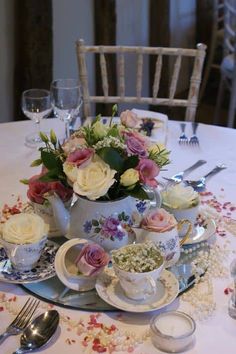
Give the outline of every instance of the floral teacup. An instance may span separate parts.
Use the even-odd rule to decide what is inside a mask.
[[[2,230],[2,234],[1,243],[3,246],[14,268],[20,271],[26,271],[30,270],[34,268],[41,255],[43,249],[47,240],[48,226],[40,216],[34,214],[23,213],[19,214],[16,214],[12,216],[7,220],[3,226]]]
[[[150,259],[150,256],[143,259],[141,255],[133,256],[132,250],[139,247],[141,249],[140,245],[136,244],[123,247],[115,252],[115,257],[113,251],[113,265],[115,273],[119,280],[120,285],[124,292],[127,297],[134,300],[144,300],[156,294],[157,288],[157,282],[163,269],[164,263],[164,259],[160,252],[153,243],[150,242],[145,244],[147,245],[150,244],[156,251],[159,262],[154,269],[145,272],[141,271],[133,271],[122,269],[118,261],[120,256],[123,252],[128,255],[131,249],[130,255],[133,260],[137,257],[137,266],[147,263]],[[150,254],[150,248],[148,253]],[[142,247],[145,249],[145,246]]]
[[[161,209],[156,209],[146,214],[142,220],[139,228],[134,228],[135,233],[137,241],[141,243],[148,241],[152,241],[160,249],[163,254],[165,258],[165,267],[169,267],[176,263],[180,256],[180,247],[186,240],[189,236],[192,230],[191,223],[187,220],[176,221],[175,217],[164,209],[160,208]],[[178,233],[186,224],[187,230],[183,238],[180,242]]]
[[[134,229],[136,236],[136,241],[142,243],[148,241],[154,242],[159,248],[163,255],[165,259],[164,267],[166,268],[170,267],[176,263],[179,259],[180,255],[180,246],[184,244],[184,243],[189,237],[191,233],[192,229],[191,223],[187,220],[181,220],[172,229],[165,231],[161,232],[146,230],[148,229],[136,228]],[[186,233],[182,239],[179,238],[178,231],[182,229],[186,224],[188,228]]]
[[[45,245],[47,239],[47,235],[39,241],[34,243],[22,244],[17,244],[8,242],[3,239],[1,239],[1,244],[2,244],[11,263],[14,268],[19,271],[28,271],[34,268],[36,265],[40,257]]]
[[[199,205],[200,203],[199,198],[199,194],[190,186],[185,187],[180,184],[178,184],[168,188],[162,192],[162,203],[163,207],[169,212],[174,215],[177,221],[184,219],[186,219],[190,221],[193,231],[199,211]],[[186,234],[186,227],[183,227],[179,232],[179,236],[182,237]]]

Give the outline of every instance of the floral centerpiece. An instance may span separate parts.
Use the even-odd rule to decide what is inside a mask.
[[[66,200],[73,190],[77,197],[79,211],[74,212],[75,203],[73,209],[70,228],[70,237],[77,237],[92,238],[98,242],[98,237],[103,240],[112,241],[112,245],[101,244],[107,249],[113,249],[115,241],[119,241],[120,246],[127,244],[127,234],[130,230],[131,216],[133,206],[128,206],[128,202],[121,205],[120,201],[129,196],[145,201],[149,199],[146,186],[153,188],[157,188],[157,177],[162,167],[169,163],[169,153],[163,145],[153,142],[146,136],[133,127],[135,118],[131,111],[126,111],[121,114],[120,125],[113,122],[118,108],[114,105],[112,117],[105,124],[99,114],[91,124],[79,128],[62,146],[52,130],[49,137],[41,132],[41,138],[45,145],[39,149],[41,157],[33,162],[32,166],[43,166],[41,174],[37,177],[24,182],[29,184],[28,196],[31,200],[36,198],[45,202],[53,194],[57,194],[61,200]],[[58,188],[53,190],[52,185],[55,181],[65,188],[63,189]],[[60,221],[67,219],[59,215]],[[63,227],[64,233],[67,227]]]
[[[148,199],[142,185],[147,185],[151,187],[157,187],[157,183],[156,179],[162,167],[169,163],[169,153],[163,145],[151,142],[147,137],[133,128],[135,116],[131,111],[126,111],[121,114],[121,124],[117,124],[113,123],[113,118],[117,111],[116,104],[113,108],[113,113],[109,124],[103,124],[100,114],[89,126],[83,126],[78,130],[61,146],[52,130],[49,138],[41,132],[41,138],[46,145],[39,149],[41,154],[40,159],[35,160],[31,166],[37,166],[43,163],[44,169],[38,179],[34,178],[24,182],[29,184],[29,188],[28,195],[30,199],[43,200],[43,195],[53,190],[53,186],[58,187],[54,190],[66,199],[70,194],[70,186],[77,195],[85,197],[91,200],[114,200],[127,195],[131,195],[141,199]],[[42,184],[55,181],[60,182],[60,185]],[[35,181],[39,182],[38,187]]]

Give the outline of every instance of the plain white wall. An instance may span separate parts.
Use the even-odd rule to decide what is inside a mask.
[[[5,122],[10,121],[14,119],[13,114],[13,90],[14,68],[14,31],[13,6],[14,0],[0,0],[0,42],[1,46],[0,51],[0,122]]]

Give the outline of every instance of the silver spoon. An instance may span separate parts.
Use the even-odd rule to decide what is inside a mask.
[[[198,180],[197,181],[189,180],[184,180],[183,182],[187,185],[192,187],[195,191],[200,192],[204,190],[206,186],[206,180],[210,177],[216,174],[222,170],[227,168],[227,166],[223,164],[219,165],[218,165],[212,170],[204,176]]]
[[[59,313],[55,310],[50,310],[40,315],[34,319],[30,325],[26,328],[21,337],[20,340],[21,347],[16,350],[13,354],[20,354],[30,352],[41,347],[46,344],[55,332],[59,323]]]

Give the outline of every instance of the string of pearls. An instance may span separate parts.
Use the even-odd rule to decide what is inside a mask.
[[[195,277],[195,283],[194,287],[187,292],[182,295],[181,299],[191,305],[190,315],[198,320],[202,320],[206,319],[211,316],[217,306],[214,299],[213,282],[212,283],[213,278],[222,278],[228,276],[228,269],[223,265],[226,260],[231,252],[228,248],[228,241],[221,247],[216,244],[209,247],[209,250],[200,250],[196,258],[191,262],[192,272]],[[188,252],[192,253],[194,251],[188,248]],[[183,251],[186,253],[186,250]]]

